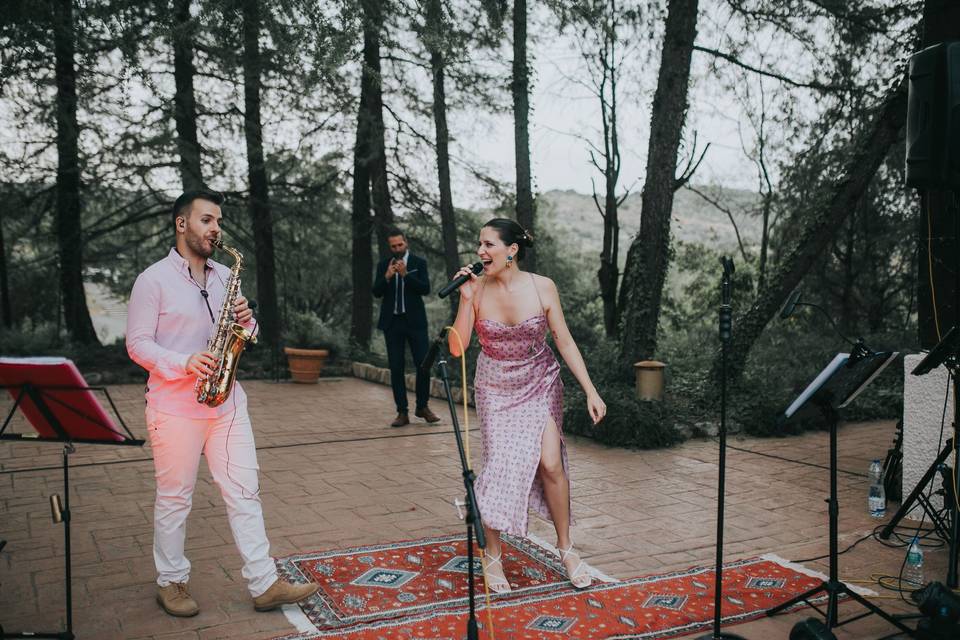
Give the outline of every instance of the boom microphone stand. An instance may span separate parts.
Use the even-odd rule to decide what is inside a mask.
[[[728,345],[731,337],[732,321],[731,292],[731,279],[735,269],[731,258],[724,256],[720,260],[723,267],[721,287],[721,304],[719,310],[719,334],[721,345],[721,396],[719,438],[719,465],[717,530],[713,632],[700,638],[700,640],[744,640],[741,636],[721,631],[721,612],[724,512],[726,445],[727,361]]]
[[[453,400],[446,359],[442,347],[447,331],[445,327],[430,348],[419,368],[428,372],[434,359],[437,358],[437,369],[443,384],[459,453],[465,490],[465,499],[463,503],[456,502],[458,513],[462,505],[465,509],[464,520],[467,528],[468,584],[469,615],[467,625],[467,640],[479,640],[478,626],[475,614],[475,576],[473,546],[474,533],[479,548],[484,549],[486,545],[484,530],[474,490],[475,475],[466,457],[463,439],[460,431],[455,404]]]

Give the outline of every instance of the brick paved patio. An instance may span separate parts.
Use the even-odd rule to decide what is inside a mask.
[[[263,502],[273,555],[457,533],[462,526],[449,502],[463,491],[448,416],[438,425],[415,424],[401,429],[390,429],[392,402],[390,388],[351,378],[324,378],[316,387],[261,381],[246,382],[259,451]],[[128,638],[184,639],[267,638],[294,630],[281,612],[255,614],[240,575],[240,559],[233,545],[219,493],[203,464],[188,529],[192,590],[202,609],[197,618],[177,619],[165,615],[154,602],[155,577],[151,551],[153,483],[149,449],[81,445],[71,458],[75,631],[83,639]],[[614,577],[625,578],[714,563],[717,445],[712,440],[694,440],[669,450],[629,451],[607,448],[584,439],[570,438],[576,542],[588,562]],[[729,560],[771,552],[793,560],[827,552],[826,469],[828,444],[825,432],[783,439],[731,438],[729,454],[725,557]],[[55,629],[63,620],[62,529],[50,523],[47,495],[61,491],[60,448],[48,444],[0,443],[0,537],[9,543],[0,554],[0,622],[7,631]],[[874,528],[865,508],[866,470],[871,459],[884,456],[894,437],[893,422],[847,424],[840,431],[840,549]],[[841,580],[867,579],[873,573],[897,574],[903,554],[867,539],[841,558]],[[127,385],[110,388],[119,409],[137,437],[144,437],[142,386]],[[807,611],[730,628],[749,639],[786,638],[795,622],[814,613]],[[880,637],[893,629],[873,615],[836,632],[840,638]],[[927,553],[928,578],[943,580],[946,551]],[[552,526],[533,518],[532,533],[553,542]],[[897,599],[877,599],[879,605],[892,613],[912,610]],[[826,561],[814,561],[806,566],[826,572]],[[473,432],[474,457],[479,459],[479,437]],[[840,610],[859,613],[859,607],[847,604]]]

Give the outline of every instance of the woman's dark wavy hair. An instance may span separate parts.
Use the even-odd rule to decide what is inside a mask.
[[[498,234],[500,238],[506,245],[517,244],[519,248],[517,255],[517,260],[523,260],[525,255],[525,248],[529,247],[533,247],[533,239],[532,234],[524,230],[522,226],[514,220],[506,218],[494,218],[487,222],[484,226],[494,229]]]

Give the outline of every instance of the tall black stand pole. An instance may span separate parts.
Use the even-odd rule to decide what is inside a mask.
[[[719,440],[718,507],[717,524],[714,608],[714,623],[712,633],[701,638],[737,640],[744,640],[741,636],[721,631],[722,576],[725,494],[726,436],[727,372],[727,353],[732,329],[731,278],[735,268],[731,259],[725,256],[721,260],[723,271],[721,287],[721,304],[719,310],[719,335],[721,346],[720,415]]]
[[[474,490],[475,476],[466,457],[463,439],[460,431],[455,404],[453,400],[445,356],[441,351],[437,363],[437,368],[443,384],[459,453],[465,490],[465,521],[467,529],[468,583],[469,616],[467,626],[467,640],[479,640],[478,625],[475,614],[475,579],[473,543],[475,533],[478,547],[485,548],[486,544],[484,532]],[[438,346],[445,337],[445,330],[437,339]]]
[[[69,476],[68,471],[69,467],[68,458],[69,454],[73,452],[74,448],[72,444],[65,444],[62,456],[64,488],[63,508],[61,512],[64,526],[65,557],[66,631],[62,637],[69,639],[74,639],[72,613],[72,571],[70,526],[71,522]]]
[[[956,589],[958,585],[957,563],[958,559],[958,546],[960,530],[958,523],[960,516],[958,505],[959,500],[957,479],[960,475],[960,447],[958,447],[958,429],[960,429],[960,409],[958,405],[960,384],[957,379],[960,372],[957,356],[953,355],[946,363],[953,381],[954,429],[953,443],[954,447],[953,488],[954,504],[950,505],[948,512],[951,516],[947,581],[947,586],[952,589]],[[960,205],[960,193],[952,190],[953,228],[953,242],[955,247],[960,245],[960,216],[956,210]],[[954,290],[953,311],[956,323],[960,323],[960,272],[954,260]]]
[[[958,573],[957,569],[958,555],[958,547],[960,547],[960,513],[958,513],[958,484],[954,481],[960,474],[960,447],[957,446],[958,428],[960,428],[960,406],[958,406],[958,391],[960,391],[960,382],[958,376],[960,369],[954,364],[949,367],[953,385],[954,425],[954,436],[952,440],[954,452],[954,474],[951,480],[953,484],[953,504],[946,505],[951,516],[950,524],[949,552],[947,578],[947,586],[955,590],[958,586]],[[946,499],[950,500],[951,496],[947,494]]]

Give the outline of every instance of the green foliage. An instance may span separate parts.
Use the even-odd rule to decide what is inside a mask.
[[[564,429],[568,432],[590,437],[605,444],[613,446],[647,449],[668,447],[680,442],[685,438],[676,430],[672,404],[669,400],[659,401],[638,401],[633,387],[620,384],[606,385],[602,394],[608,409],[607,417],[598,425],[594,425],[586,410],[585,397],[579,389],[565,394]]]
[[[720,347],[717,331],[717,311],[719,304],[719,279],[716,252],[692,245],[682,245],[678,248],[664,305],[660,356],[667,364],[667,393],[674,406],[675,419],[682,427],[695,429],[699,423],[718,423],[720,407],[719,381],[711,378],[709,371]],[[754,345],[742,377],[731,381],[728,399],[728,420],[731,427],[753,435],[783,435],[821,426],[823,421],[815,414],[800,415],[781,425],[776,419],[837,352],[849,350],[849,345],[836,335],[824,317],[813,309],[800,307],[788,321],[774,320]],[[899,417],[902,412],[902,364],[901,360],[892,364],[840,416],[845,420],[887,419]],[[890,330],[865,333],[864,340],[874,350],[909,350],[917,344],[913,327],[906,330]],[[734,331],[737,317],[752,301],[752,284],[756,267],[749,263],[737,266],[733,289]]]
[[[28,319],[12,329],[0,331],[0,354],[15,357],[56,356],[67,358],[75,362],[89,384],[94,385],[139,382],[146,380],[146,372],[130,360],[123,341],[117,341],[111,345],[99,346],[86,345],[70,341],[68,335],[54,324],[47,322],[35,322]]]
[[[326,349],[330,351],[332,357],[349,353],[348,342],[345,331],[339,328],[335,328],[324,321],[312,311],[295,311],[288,314],[283,333],[283,341],[290,347],[312,349]]]
[[[28,318],[12,329],[6,329],[0,332],[0,353],[5,355],[21,357],[30,356],[53,355],[64,345],[65,335],[60,333],[57,326],[52,323],[43,321],[35,321]]]
[[[683,440],[683,436],[675,427],[674,405],[669,398],[659,402],[637,400],[632,374],[616,364],[620,360],[616,357],[617,347],[612,341],[600,340],[586,354],[585,359],[594,384],[607,406],[607,417],[598,425],[594,425],[588,413],[585,395],[568,371],[564,371],[565,391],[564,396],[564,431],[586,436],[608,445],[646,449],[670,446]]]

